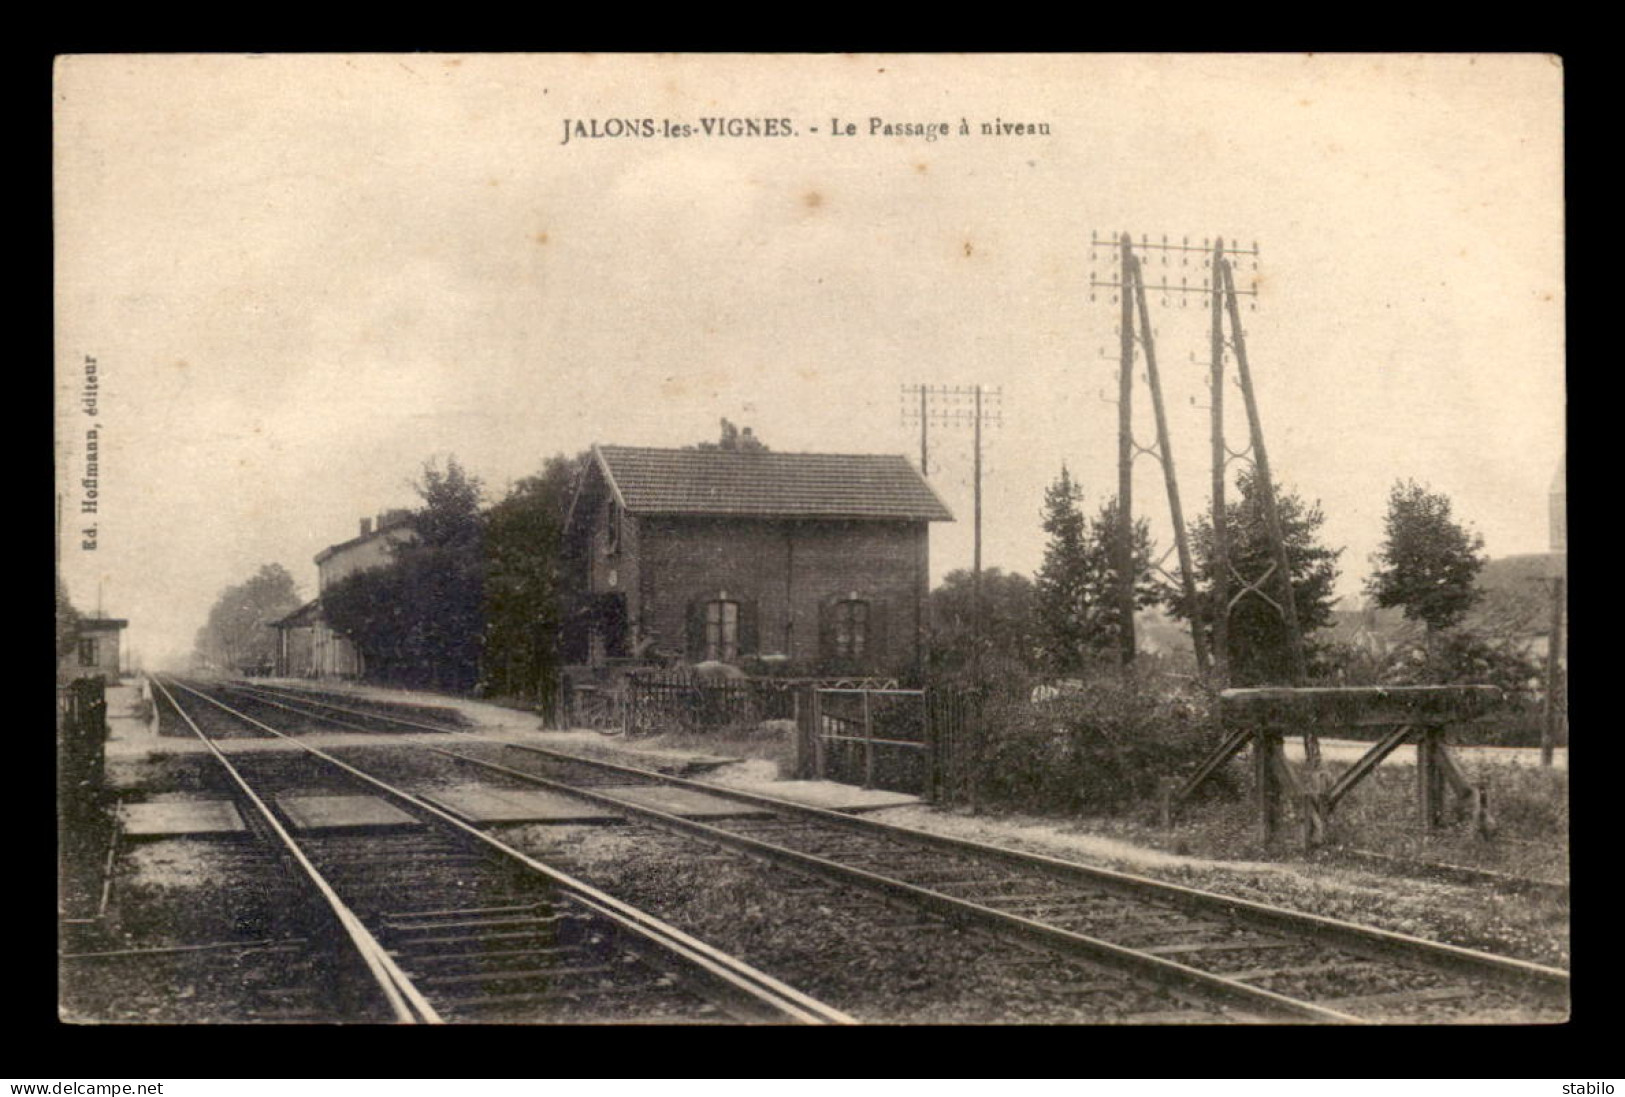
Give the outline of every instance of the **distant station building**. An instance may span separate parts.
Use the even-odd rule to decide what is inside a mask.
[[[65,681],[77,678],[100,678],[109,682],[117,682],[122,670],[121,633],[128,625],[128,620],[103,617],[84,617],[78,622],[77,637],[73,649],[58,660],[58,678]]]
[[[585,462],[566,523],[567,584],[579,608],[564,624],[565,663],[596,668],[621,660],[740,663],[753,657],[780,658],[835,674],[892,673],[918,664],[928,621],[929,524],[954,517],[919,472],[902,456],[770,452],[764,449],[670,449],[595,444]]]
[[[392,546],[417,539],[408,510],[390,510],[374,518],[361,518],[358,536],[326,548],[313,558],[318,570],[318,596],[271,625],[279,633],[275,671],[280,677],[354,678],[365,670],[362,655],[347,637],[330,626],[322,611],[321,594],[346,576],[390,563]]]

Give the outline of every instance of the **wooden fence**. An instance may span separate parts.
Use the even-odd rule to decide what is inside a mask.
[[[58,791],[59,805],[64,820],[78,820],[92,812],[103,782],[105,749],[107,734],[105,684],[100,678],[82,678],[57,688]]]

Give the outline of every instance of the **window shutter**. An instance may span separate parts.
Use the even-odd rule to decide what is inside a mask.
[[[705,602],[697,599],[689,602],[686,615],[686,651],[690,662],[699,662],[705,658]]]
[[[885,672],[898,661],[893,658],[888,630],[889,606],[887,600],[873,599],[868,602],[868,633],[864,663],[869,670]]]
[[[837,657],[835,638],[835,599],[827,598],[820,601],[818,608],[818,659],[825,664],[832,664]]]
[[[739,601],[738,640],[738,649],[740,656],[755,655],[760,654],[758,621],[758,603],[754,600],[743,600]]]

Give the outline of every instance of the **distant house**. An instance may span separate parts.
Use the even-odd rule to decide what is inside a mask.
[[[952,521],[952,514],[917,470],[901,456],[770,452],[758,449],[666,449],[596,445],[585,460],[566,524],[567,585],[577,607],[564,625],[565,662],[600,667],[615,659],[658,659],[736,664],[752,656],[780,657],[833,673],[888,673],[918,665],[927,621],[929,522]]]
[[[1552,581],[1566,573],[1566,556],[1563,552],[1516,555],[1490,560],[1479,575],[1478,586],[1485,594],[1463,623],[1465,627],[1512,644],[1533,660],[1544,660],[1549,650],[1551,630]]]
[[[1422,624],[1405,619],[1403,608],[1398,607],[1380,608],[1373,603],[1367,603],[1356,609],[1333,608],[1328,628],[1316,634],[1318,641],[1348,645],[1380,660],[1402,647],[1420,643],[1424,632]]]
[[[338,581],[357,572],[386,565],[392,560],[391,547],[417,538],[411,524],[411,512],[404,510],[392,510],[379,515],[375,526],[373,518],[361,518],[358,536],[320,551],[314,559],[318,569],[318,596],[283,618],[270,624],[279,633],[275,671],[279,677],[351,678],[359,676],[365,669],[362,655],[347,637],[330,627],[322,611],[321,594]]]
[[[1549,643],[1551,608],[1551,579],[1563,573],[1565,555],[1558,553],[1534,553],[1488,559],[1475,581],[1481,597],[1458,626],[1537,661],[1545,658]],[[1356,647],[1379,659],[1385,659],[1403,649],[1422,646],[1426,631],[1423,623],[1406,618],[1402,607],[1381,608],[1369,603],[1355,609],[1334,609],[1331,628],[1319,637]]]
[[[97,678],[116,683],[121,674],[121,633],[128,625],[128,620],[102,617],[84,617],[78,622],[77,635],[73,649],[58,659],[58,678],[62,681],[70,681],[77,678]]]

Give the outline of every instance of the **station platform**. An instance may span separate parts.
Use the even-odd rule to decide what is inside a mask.
[[[743,802],[705,794],[682,788],[654,785],[598,787],[595,791],[636,806],[645,807],[690,819],[766,818],[771,816],[771,811]]]
[[[423,828],[423,823],[379,797],[367,795],[281,795],[276,798],[276,805],[294,831],[307,833],[358,832],[374,832]]]
[[[604,824],[625,822],[626,816],[609,808],[542,789],[495,789],[477,786],[469,786],[425,794],[424,798],[472,825],[486,825],[532,823],[559,824]]]
[[[830,781],[810,780],[782,780],[774,781],[729,782],[725,787],[745,792],[774,797],[817,808],[853,814],[884,809],[918,805],[924,802],[919,796],[879,789],[867,789]]]
[[[247,834],[247,828],[236,806],[228,800],[177,800],[126,804],[120,810],[120,828],[126,838],[137,839],[173,837],[224,837]]]

